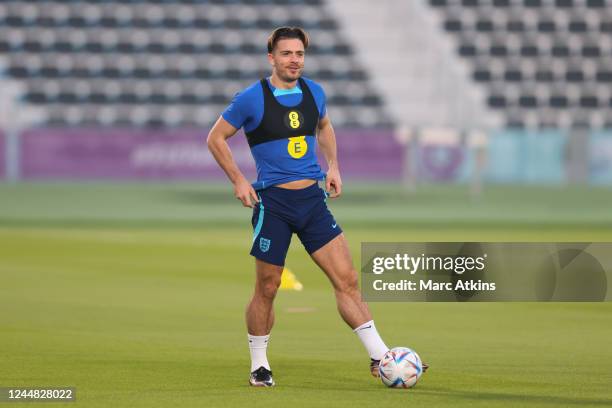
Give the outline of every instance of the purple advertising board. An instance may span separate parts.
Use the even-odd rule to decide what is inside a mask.
[[[207,130],[191,129],[157,130],[119,129],[36,129],[25,132],[21,139],[22,155],[21,174],[24,179],[115,179],[119,180],[136,179],[154,180],[185,179],[224,179],[224,175],[208,150],[205,141]],[[364,179],[383,179],[396,180],[400,178],[403,153],[403,149],[395,140],[390,130],[339,130],[337,134],[339,150],[339,159],[343,176]],[[255,166],[245,136],[241,133],[228,139],[234,158],[247,177],[253,180],[256,176]]]
[[[392,130],[337,130],[338,159],[340,164],[341,173],[343,177],[352,177],[365,180],[397,180],[401,178],[404,153],[404,147],[395,140]],[[319,153],[319,160],[323,159]]]
[[[223,173],[219,168],[207,148],[205,143],[206,131],[194,129],[162,130],[114,129],[40,129],[24,133],[22,137],[22,177],[27,179],[185,179],[222,177]],[[242,136],[238,135],[229,140],[236,160],[241,168],[249,175],[254,174],[254,168],[247,145]]]
[[[6,175],[6,139],[4,133],[0,131],[0,181],[5,179]]]

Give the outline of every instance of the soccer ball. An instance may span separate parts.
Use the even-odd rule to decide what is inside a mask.
[[[386,386],[394,388],[410,388],[414,386],[422,375],[423,371],[421,359],[416,352],[409,348],[403,347],[395,347],[388,351],[381,360],[379,366],[380,377],[382,381]]]

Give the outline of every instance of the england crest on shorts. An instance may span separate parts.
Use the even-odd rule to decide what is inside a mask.
[[[262,252],[266,252],[269,250],[271,242],[271,241],[272,240],[261,237],[259,243],[259,247]]]

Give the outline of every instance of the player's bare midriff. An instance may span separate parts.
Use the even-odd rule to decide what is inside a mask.
[[[316,183],[316,181],[311,179],[304,179],[300,180],[297,180],[286,183],[276,185],[276,187],[287,189],[302,189],[310,186],[315,183]]]

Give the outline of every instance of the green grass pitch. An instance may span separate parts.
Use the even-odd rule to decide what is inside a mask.
[[[299,407],[303,406],[370,407],[374,406],[483,407],[541,406],[545,407],[612,406],[612,303],[371,303],[376,323],[388,346],[412,346],[432,367],[413,390],[390,390],[368,374],[368,358],[357,338],[337,315],[331,287],[294,238],[287,264],[305,286],[303,292],[280,292],[276,302],[276,321],[268,353],[278,386],[273,389],[253,389],[248,386],[249,361],[243,313],[254,282],[253,262],[248,253],[250,242],[250,212],[239,205],[227,185],[162,184],[62,184],[0,185],[0,386],[74,386],[77,390],[77,403],[53,403],[52,406],[115,407]],[[344,197],[330,205],[345,231],[358,267],[360,241],[612,241],[612,192],[602,189],[488,188],[482,197],[472,198],[463,187],[425,187],[413,194],[403,194],[393,185],[347,184]]]

